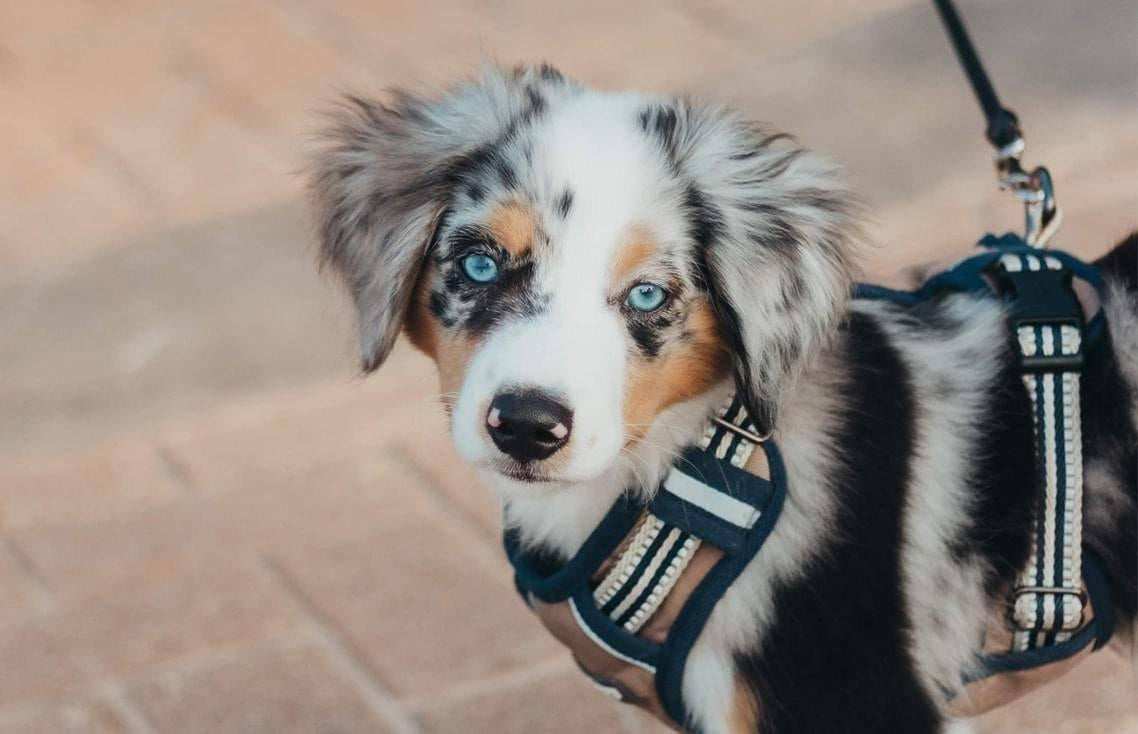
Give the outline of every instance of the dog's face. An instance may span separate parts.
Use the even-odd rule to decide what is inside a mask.
[[[490,69],[479,82],[461,86],[437,102],[401,95],[393,109],[356,100],[329,135],[330,144],[317,156],[313,189],[321,217],[324,257],[344,276],[359,309],[365,369],[378,367],[402,326],[414,344],[436,360],[456,446],[463,457],[486,471],[502,489],[532,494],[598,478],[660,422],[663,410],[704,394],[733,373],[757,421],[773,423],[781,390],[838,317],[850,280],[845,257],[847,197],[829,169],[815,157],[762,135],[727,112],[666,98],[589,91],[544,67],[506,72]]]

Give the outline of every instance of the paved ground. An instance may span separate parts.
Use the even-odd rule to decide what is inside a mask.
[[[966,248],[978,231],[1019,227],[1019,211],[994,189],[973,103],[926,3],[900,0],[741,3],[730,0],[564,4],[466,0],[447,4],[281,0],[104,3],[51,1],[0,4],[0,396],[0,732],[580,732],[649,732],[650,726],[595,696],[514,600],[497,546],[495,510],[445,444],[429,365],[406,348],[374,379],[355,381],[347,311],[313,272],[296,168],[313,113],[341,87],[377,91],[391,84],[439,84],[489,54],[507,61],[546,58],[596,85],[696,91],[731,101],[846,163],[872,214],[870,273]],[[1026,123],[1031,161],[1051,165],[1067,215],[1061,244],[1094,255],[1138,223],[1138,6],[1123,1],[997,0],[963,4],[1002,91]],[[1082,686],[1039,692],[1029,705],[987,723],[991,731],[1138,732],[1133,680],[1115,660],[1100,658]]]

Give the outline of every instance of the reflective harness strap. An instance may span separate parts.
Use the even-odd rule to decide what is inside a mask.
[[[1030,556],[1014,591],[1011,617],[1015,627],[1011,650],[1018,652],[1066,642],[1083,624],[1086,601],[1082,580],[1082,498],[1083,490],[1080,379],[1083,362],[1083,323],[1080,306],[1071,288],[1071,271],[1058,259],[1044,254],[1008,254],[1000,256],[995,274],[1004,290],[1013,292],[1010,319],[1021,360],[1022,378],[1032,405],[1037,474],[1042,493],[1034,518]]]
[[[989,629],[976,668],[963,674],[962,689],[950,694],[953,715],[972,716],[1013,699],[1057,675],[1081,657],[1107,644],[1113,632],[1110,586],[1095,554],[1082,546],[1082,497],[1081,372],[1090,352],[1099,347],[1106,329],[1102,309],[1084,323],[1084,311],[1071,284],[1075,277],[1101,292],[1102,276],[1096,268],[1063,251],[1031,249],[1018,235],[986,236],[979,243],[983,251],[926,280],[915,292],[870,285],[858,285],[855,297],[911,307],[955,292],[987,297],[994,293],[1007,301],[1009,328],[1020,362],[1020,372],[1031,407],[1040,500],[1032,521],[1030,557],[1007,601],[1001,604]]]
[[[733,529],[750,530],[761,516],[761,509],[710,484],[683,462],[679,462],[668,474],[651,509],[647,511],[628,544],[608,573],[594,591],[594,598],[602,613],[629,632],[636,633],[664,602],[704,539],[694,527],[689,531],[655,514],[684,515],[690,526],[692,509],[727,526],[727,534]],[[757,437],[749,423],[747,412],[740,402],[732,399],[710,421],[698,445],[703,454],[742,469],[756,446],[746,434]],[[704,532],[712,540],[725,534],[721,532],[707,533],[711,523],[703,522]]]
[[[785,471],[773,442],[764,445],[771,473],[770,481],[749,473],[743,468],[762,440],[742,403],[733,398],[710,418],[698,444],[685,450],[649,501],[630,493],[621,498],[573,557],[551,572],[544,572],[539,562],[526,556],[516,536],[507,531],[505,542],[519,591],[554,635],[570,648],[583,671],[608,695],[643,706],[678,727],[691,726],[682,697],[683,672],[690,652],[720,597],[761,548],[777,520],[785,492]]]

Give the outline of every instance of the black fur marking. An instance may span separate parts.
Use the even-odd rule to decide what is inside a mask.
[[[547,62],[544,62],[538,66],[539,75],[543,80],[551,82],[564,82],[565,78],[560,71]]]
[[[496,257],[501,257],[506,255],[490,233],[481,227],[469,224],[458,227],[450,235],[450,255],[456,259],[466,254],[477,251],[492,255]]]
[[[665,314],[635,314],[628,321],[628,330],[641,353],[647,357],[654,358],[658,356],[665,341],[663,332],[672,324],[672,316]]]
[[[572,208],[574,197],[571,190],[566,188],[558,198],[555,207],[556,211],[560,218],[565,219]]]
[[[497,149],[498,143],[496,141],[478,147],[466,154],[453,159],[442,173],[445,187],[456,188],[461,185],[467,185],[482,188],[487,174],[500,154]]]
[[[848,393],[836,429],[847,455],[834,482],[840,493],[834,527],[825,534],[831,544],[801,579],[776,587],[771,607],[777,615],[759,650],[737,657],[741,678],[750,686],[762,712],[760,731],[766,734],[860,733],[901,732],[908,734],[933,734],[939,727],[937,710],[921,685],[907,651],[909,626],[902,599],[901,525],[914,438],[912,391],[908,371],[877,325],[867,316],[853,313],[846,328],[849,370]]]
[[[1092,345],[1086,356],[1087,364],[1083,376],[1083,437],[1086,465],[1094,463],[1105,467],[1112,483],[1124,488],[1130,503],[1112,505],[1109,512],[1114,514],[1114,527],[1084,533],[1084,543],[1092,547],[1103,562],[1111,588],[1113,603],[1123,619],[1133,619],[1138,612],[1138,516],[1135,508],[1138,501],[1138,436],[1129,411],[1135,396],[1129,394],[1129,389],[1120,372],[1109,332],[1104,332],[1101,338]],[[1099,495],[1088,492],[1085,498],[1085,517],[1093,512],[1096,517],[1109,514],[1091,507]]]
[[[987,427],[978,434],[970,456],[961,457],[972,470],[966,485],[973,488],[974,503],[969,512],[969,521],[962,536],[951,540],[949,549],[955,559],[961,562],[978,559],[985,562],[985,590],[990,595],[1005,591],[1026,564],[1030,548],[1030,530],[1038,485],[1036,473],[1031,404],[1018,370],[1018,358],[1009,332],[1007,342],[993,347],[1001,350],[1000,370],[985,398],[986,413],[976,425]],[[933,319],[929,323],[933,329],[938,321]]]
[[[795,148],[775,157],[764,167],[755,172],[758,181],[767,181],[778,177],[784,174],[794,162],[798,158],[806,153],[806,150],[801,148]]]
[[[495,168],[503,187],[507,189],[513,189],[517,187],[518,183],[517,175],[509,164],[502,157],[498,157],[495,162]]]
[[[686,187],[682,206],[687,219],[689,232],[696,244],[695,271],[694,278],[707,296],[717,321],[721,334],[734,358],[735,381],[739,392],[760,433],[770,429],[773,417],[771,407],[759,405],[754,388],[756,384],[743,335],[742,321],[737,311],[718,286],[718,280],[711,259],[711,252],[722,232],[724,226],[722,214],[709,202],[704,194],[692,183]]]
[[[953,332],[959,331],[964,324],[957,318],[953,317],[945,304],[947,298],[934,298],[927,301],[921,302],[899,312],[898,320],[903,325],[911,329],[914,337],[929,339],[941,339],[949,337]]]
[[[429,306],[432,313],[441,319],[447,312],[449,308],[449,302],[445,293],[438,291],[433,291],[430,296],[429,301]]]
[[[464,192],[469,200],[473,203],[480,203],[485,197],[487,192],[483,185],[474,181],[468,181],[464,189]]]
[[[742,208],[763,215],[761,223],[755,226],[748,227],[746,234],[749,239],[761,247],[785,254],[796,252],[800,245],[796,235],[796,230],[785,218],[785,204],[757,201],[743,203]]]
[[[482,286],[472,286],[469,291],[473,295],[463,327],[475,334],[484,334],[507,319],[531,317],[539,313],[547,306],[548,299],[532,291],[534,266],[532,260],[518,263],[502,263],[499,279],[496,283]]]
[[[689,183],[685,189],[683,203],[683,210],[688,222],[689,233],[700,249],[712,246],[723,230],[723,215],[707,199],[703,192],[693,184]]]
[[[456,321],[450,314],[450,303],[446,294],[440,291],[434,291],[430,294],[429,301],[429,307],[431,312],[439,321],[441,325],[447,328],[451,328],[455,325]]]
[[[679,122],[679,113],[675,107],[664,105],[648,107],[641,112],[638,119],[642,131],[654,136],[661,149],[674,169],[678,169],[678,163],[676,145],[676,133]]]
[[[527,87],[525,91],[529,105],[530,115],[537,115],[543,114],[547,108],[547,103],[544,97],[533,87]]]
[[[1110,252],[1095,263],[1100,269],[1105,277],[1109,277],[1122,283],[1125,289],[1131,292],[1138,292],[1138,232],[1133,232]]]
[[[470,152],[452,160],[446,168],[434,175],[443,186],[451,188],[463,183],[469,187],[468,192],[475,201],[481,200],[481,196],[476,197],[471,191],[482,190],[486,178],[492,174],[496,174],[504,187],[508,189],[518,188],[517,174],[510,166],[503,153],[503,148],[518,137],[519,132],[545,113],[548,107],[547,100],[535,89],[529,86],[526,90],[527,104],[506,125],[503,131],[497,138],[482,145]]]
[[[1086,357],[1088,364],[1083,377],[1083,434],[1086,461],[1105,468],[1111,482],[1122,488],[1129,502],[1111,506],[1109,513],[1093,506],[1098,500],[1099,493],[1089,488],[1085,498],[1085,517],[1113,514],[1113,528],[1088,527],[1083,539],[1103,561],[1119,623],[1124,624],[1138,613],[1138,519],[1135,508],[1138,503],[1138,428],[1133,424],[1129,410],[1138,397],[1131,392],[1120,372],[1110,333],[1106,331],[1098,341],[1089,347]],[[1138,233],[1133,233],[1096,263],[1105,278],[1118,282],[1132,295],[1138,294]],[[1137,312],[1123,318],[1138,318]]]

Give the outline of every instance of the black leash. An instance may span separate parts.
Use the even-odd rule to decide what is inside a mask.
[[[933,0],[957,56],[972,87],[986,119],[986,137],[997,150],[996,163],[1000,188],[1011,189],[1026,206],[1025,240],[1033,246],[1044,247],[1060,225],[1061,215],[1055,199],[1051,176],[1045,167],[1038,167],[1029,173],[1022,168],[1019,159],[1026,145],[1016,115],[1001,103],[993,85],[984,68],[952,0]]]
[[[951,0],[933,0],[952,43],[957,56],[964,69],[987,120],[986,138],[998,149],[1004,148],[1022,136],[1016,115],[1001,104],[995,89],[983,67],[964,25]]]

